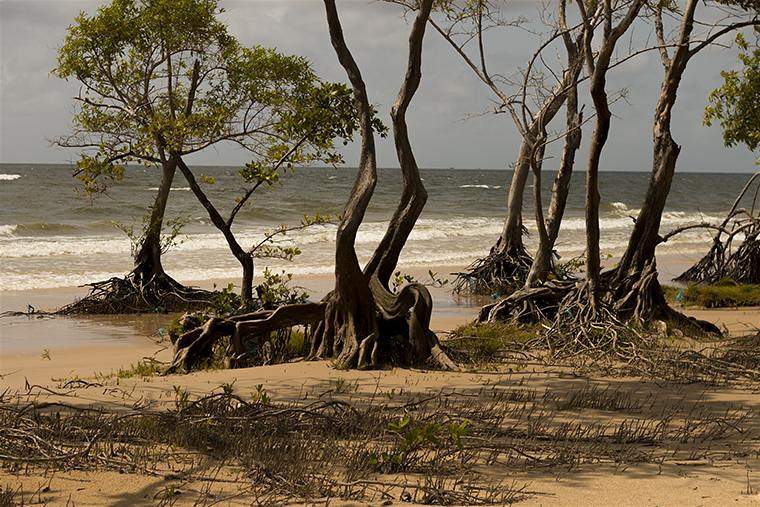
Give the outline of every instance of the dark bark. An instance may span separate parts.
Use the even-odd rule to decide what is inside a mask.
[[[565,32],[563,38],[567,52],[568,64],[562,85],[566,95],[566,135],[560,165],[552,187],[552,196],[545,225],[539,228],[539,245],[526,281],[528,287],[546,281],[551,271],[555,245],[566,205],[576,152],[580,146],[581,136],[582,113],[578,111],[578,81],[583,65],[584,39],[591,36],[591,32],[584,29],[575,41],[569,32]],[[565,19],[565,0],[560,5],[560,29],[567,30]],[[542,211],[542,206],[540,192],[536,191],[535,206]],[[537,214],[537,220],[544,224],[543,213]],[[537,164],[536,170],[541,172],[541,166]]]
[[[427,20],[430,10],[429,2],[423,2],[421,13],[415,19],[409,38],[409,55],[406,74],[400,90],[391,109],[391,115],[395,147],[403,179],[403,188],[400,201],[389,223],[387,231],[364,270],[367,276],[375,275],[387,290],[388,283],[396,267],[401,251],[425,205],[427,198],[427,192],[422,182],[410,142],[406,120],[406,113],[413,97],[418,89],[421,80],[422,46]]]
[[[175,159],[170,158],[162,163],[162,175],[158,190],[150,213],[148,225],[146,229],[145,236],[135,257],[132,275],[137,286],[146,286],[153,281],[157,281],[165,276],[161,261],[161,235],[166,207],[177,165]]]
[[[621,316],[644,321],[673,313],[669,308],[656,277],[655,249],[661,241],[659,233],[662,216],[671,185],[680,149],[671,136],[672,111],[677,98],[677,92],[687,65],[692,55],[689,48],[697,0],[689,0],[683,13],[677,46],[671,58],[665,49],[661,50],[661,58],[666,71],[655,110],[653,128],[653,167],[648,189],[640,212],[637,218],[626,249],[616,269],[613,287],[616,308]],[[664,46],[661,18],[662,12],[660,8],[657,12],[657,33],[660,45]],[[653,277],[653,281],[645,281],[646,277]]]
[[[324,318],[325,305],[321,303],[308,303],[283,306],[275,310],[268,310],[226,318],[220,317],[212,317],[201,326],[183,333],[174,344],[174,358],[167,372],[189,371],[212,355],[213,348],[220,338],[230,336],[230,344],[226,352],[227,367],[236,367],[244,364],[250,346],[255,346],[255,341],[278,329],[296,326],[306,326],[314,324]]]
[[[227,243],[230,250],[241,265],[243,273],[241,283],[241,303],[244,307],[251,302],[253,298],[254,263],[251,254],[242,248],[231,229],[231,223],[223,218],[219,212],[203,191],[190,169],[180,157],[176,157],[177,161],[177,165],[188,183],[195,196],[206,210],[212,223],[223,235]]]
[[[731,209],[720,226],[707,223],[684,227],[670,232],[663,237],[663,241],[674,235],[690,228],[712,228],[718,231],[713,238],[713,243],[708,253],[675,279],[682,282],[717,283],[727,278],[737,283],[752,284],[760,284],[760,218],[757,214],[756,206],[760,192],[760,183],[756,187],[749,209],[739,208],[742,200],[749,191],[755,180],[760,180],[760,172],[756,172],[749,179],[737,197]],[[740,234],[745,238],[738,248],[734,248],[734,240]]]
[[[656,10],[656,31],[662,49],[660,53],[665,72],[655,110],[653,126],[653,168],[647,193],[631,234],[627,248],[614,272],[611,290],[615,303],[614,307],[619,317],[647,323],[653,319],[673,321],[682,326],[692,326],[696,329],[713,333],[720,333],[719,329],[713,324],[688,318],[669,307],[657,278],[655,251],[657,246],[663,239],[659,234],[661,220],[673,178],[680,149],[671,135],[672,110],[676,102],[678,89],[689,61],[696,52],[690,48],[696,8],[699,0],[689,0],[683,10],[676,48],[672,56],[666,51],[661,19],[662,6]]]
[[[355,250],[355,237],[376,185],[376,165],[374,140],[371,125],[371,108],[362,76],[345,42],[334,0],[324,0],[331,40],[339,60],[347,74],[355,93],[362,142],[358,175],[339,225],[336,240],[336,287],[325,299],[325,319],[315,330],[311,353],[315,357],[335,357],[338,368],[375,367],[392,362],[403,364],[415,364],[433,360],[443,367],[455,367],[440,349],[436,338],[429,328],[432,300],[426,287],[416,284],[407,285],[395,295],[388,290],[387,284],[397,264],[399,255],[424,205],[427,196],[412,152],[404,115],[420,83],[422,41],[433,0],[423,0],[410,32],[408,66],[405,79],[392,110],[393,128],[397,152],[404,180],[404,188],[399,205],[378,248],[364,271],[360,269]]]
[[[612,27],[613,12],[610,0],[604,0],[604,38],[593,65],[591,76],[590,91],[596,113],[596,124],[592,135],[586,177],[586,208],[585,212],[586,230],[586,282],[588,286],[592,313],[598,302],[600,281],[600,269],[601,263],[599,245],[600,238],[599,219],[599,209],[600,197],[598,187],[598,174],[602,152],[608,137],[611,121],[611,114],[606,89],[606,75],[609,69],[611,58],[618,40],[630,27],[644,4],[643,0],[632,0],[626,13],[617,26]]]
[[[676,101],[678,88],[690,57],[689,44],[697,1],[689,0],[684,12],[678,46],[672,58],[663,58],[666,69],[654,115],[653,134],[653,167],[647,193],[631,234],[627,248],[618,266],[618,279],[632,272],[639,272],[654,258],[656,246],[659,242],[659,229],[663,212],[670,189],[680,148],[675,142],[671,134],[672,109]]]
[[[507,211],[505,221],[500,235],[491,250],[491,255],[497,254],[518,255],[524,251],[524,244],[523,239],[524,227],[522,217],[522,211],[524,199],[524,191],[530,170],[530,157],[533,150],[529,140],[523,139],[520,146],[518,157],[516,161],[511,181],[507,195]]]
[[[336,236],[335,273],[335,289],[326,299],[325,321],[314,337],[314,347],[317,357],[337,357],[337,364],[342,367],[349,367],[357,364],[360,342],[377,335],[377,322],[375,316],[374,302],[367,279],[360,268],[355,249],[355,238],[375,188],[377,177],[374,138],[371,123],[372,110],[367,96],[365,84],[358,67],[346,44],[334,0],[324,0],[331,42],[341,65],[346,72],[353,89],[359,117],[359,131],[361,138],[361,149],[358,174],[343,213]]]

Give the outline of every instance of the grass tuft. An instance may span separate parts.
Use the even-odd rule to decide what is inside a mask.
[[[495,322],[477,323],[473,322],[456,328],[446,342],[446,346],[457,358],[461,362],[484,363],[501,361],[502,353],[517,345],[521,346],[531,340],[537,338],[537,329],[531,326],[502,322]]]

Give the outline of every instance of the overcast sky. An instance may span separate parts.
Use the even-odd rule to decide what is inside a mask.
[[[0,134],[0,163],[57,163],[74,161],[78,154],[50,146],[46,140],[68,132],[76,87],[50,75],[58,48],[70,23],[80,10],[94,11],[102,1],[0,0]],[[519,137],[507,115],[478,115],[490,107],[492,96],[437,33],[430,29],[425,38],[423,80],[408,116],[413,144],[420,167],[508,168],[516,156]],[[320,76],[329,80],[345,80],[329,41],[321,0],[276,0],[272,1],[226,1],[224,17],[233,33],[245,44],[262,44],[309,58]],[[735,65],[735,51],[715,48],[697,56],[691,63],[679,93],[673,128],[675,138],[683,147],[679,163],[679,171],[747,172],[754,169],[754,157],[746,148],[724,149],[719,128],[702,127],[702,113],[708,93],[720,83],[720,70]],[[371,99],[386,117],[404,73],[409,23],[396,6],[364,0],[338,1],[347,42],[364,74]],[[651,51],[614,70],[608,90],[629,87],[628,103],[616,103],[611,136],[602,160],[602,170],[648,170],[651,166],[651,118],[663,71],[656,54]],[[538,40],[536,36],[517,29],[501,29],[487,38],[490,70],[509,75],[525,64]],[[216,165],[237,165],[246,160],[244,153],[229,147],[199,153],[191,162]],[[537,2],[522,0],[509,3],[507,13],[535,18]],[[392,141],[380,141],[378,163],[382,167],[397,167]],[[356,163],[358,146],[345,148],[345,157],[350,165]],[[642,41],[648,29],[641,25],[637,37]],[[576,167],[583,170],[585,151]],[[555,160],[547,162],[547,168],[555,168]]]

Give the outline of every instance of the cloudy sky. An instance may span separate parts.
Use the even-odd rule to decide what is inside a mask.
[[[49,146],[49,139],[68,132],[76,86],[51,76],[57,48],[78,11],[94,11],[101,1],[0,0],[0,163],[62,163],[77,159],[76,153]],[[508,168],[516,154],[520,138],[506,115],[479,114],[490,108],[492,96],[437,33],[430,29],[425,39],[423,81],[409,114],[410,130],[418,161],[422,167],[491,168]],[[244,44],[261,44],[308,57],[324,79],[346,81],[329,42],[322,2],[318,0],[224,1],[224,16],[232,31]],[[744,148],[724,149],[719,129],[702,127],[701,120],[706,97],[720,82],[720,70],[736,65],[734,50],[714,48],[699,55],[691,63],[679,93],[673,129],[676,140],[683,145],[679,171],[749,172],[754,169],[754,156]],[[409,24],[397,7],[370,0],[343,0],[338,2],[347,41],[367,81],[371,99],[386,116],[403,77]],[[625,87],[629,88],[628,100],[614,105],[613,129],[603,160],[603,170],[648,170],[651,165],[651,117],[663,72],[656,54],[651,51],[615,69],[609,83],[610,92]],[[510,76],[526,63],[540,36],[512,28],[490,32],[487,41],[490,70]],[[244,154],[229,146],[200,154],[190,161],[203,164],[236,165],[246,160]],[[535,19],[538,2],[525,0],[507,2],[506,14]],[[379,166],[398,166],[390,139],[379,143]],[[348,163],[356,163],[357,147],[348,146],[344,152]],[[640,43],[648,36],[648,27],[639,26],[633,44]],[[557,161],[549,161],[546,166],[553,168]],[[623,51],[629,46],[627,41],[621,43]]]

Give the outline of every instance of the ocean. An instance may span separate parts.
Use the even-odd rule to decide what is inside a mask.
[[[153,198],[160,175],[155,168],[129,167],[124,181],[114,185],[108,193],[92,199],[77,196],[70,165],[0,164],[0,290],[19,290],[74,286],[127,273],[131,267],[129,239],[114,224],[138,227]],[[401,257],[400,269],[430,266],[464,266],[487,252],[501,230],[511,170],[421,170],[430,199]],[[282,184],[255,194],[249,206],[239,214],[236,231],[244,248],[252,246],[269,230],[281,224],[297,225],[304,214],[339,213],[353,184],[355,168],[302,168],[283,176]],[[240,276],[240,268],[178,171],[168,208],[168,218],[179,217],[187,221],[177,245],[164,256],[164,267],[177,280],[208,280]],[[721,220],[749,175],[742,174],[677,173],[662,224],[662,232],[691,223]],[[648,182],[648,172],[604,172],[600,174],[602,253],[613,257],[622,252]],[[332,273],[335,227],[327,224],[291,234],[282,239],[285,244],[298,246],[303,252],[293,263],[277,260],[257,262],[258,275],[264,266],[297,274]],[[400,170],[380,168],[378,186],[356,242],[359,259],[365,262],[382,236],[400,194]],[[573,176],[568,206],[557,247],[565,260],[584,252],[583,172]],[[228,211],[244,186],[234,167],[197,167],[197,173],[216,177],[217,183],[208,190],[212,200]],[[709,233],[692,230],[661,246],[659,252],[694,256],[706,250]],[[524,221],[530,233],[534,230],[531,190],[527,188]],[[553,173],[544,174],[544,201],[547,208]],[[527,243],[533,246],[536,234],[527,236]]]

